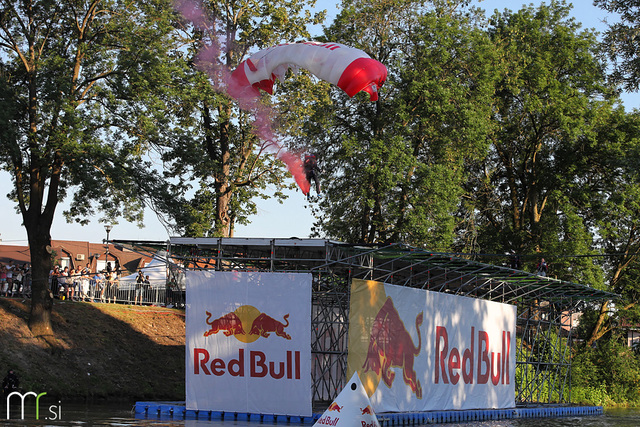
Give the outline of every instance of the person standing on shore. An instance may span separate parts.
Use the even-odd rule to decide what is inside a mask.
[[[19,380],[17,376],[12,369],[9,369],[4,379],[3,378],[2,386],[5,399],[7,398],[9,394],[15,391],[18,391],[19,387]]]
[[[142,297],[144,285],[144,276],[142,270],[138,270],[138,275],[136,279],[135,292],[134,301],[134,305],[138,304],[142,305]]]

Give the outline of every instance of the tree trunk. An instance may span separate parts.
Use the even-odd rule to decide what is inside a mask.
[[[609,313],[609,309],[610,301],[604,301],[601,306],[598,318],[592,330],[586,345],[590,346],[610,330],[610,329],[606,323]],[[623,272],[636,258],[636,252],[631,252],[627,249],[624,257],[617,265],[610,281],[610,287],[615,292],[620,292],[623,290],[618,288],[619,282]],[[627,248],[630,246],[631,240],[627,244]]]
[[[228,185],[226,183],[217,187],[216,210],[216,230],[219,237],[230,237],[230,219],[228,214],[229,204],[232,194],[228,189]]]
[[[51,241],[49,232],[39,232],[37,223],[35,224],[25,224],[28,233],[32,270],[32,292],[31,311],[29,319],[29,327],[35,337],[41,337],[45,338],[53,336],[53,331],[51,317],[53,302],[53,296],[50,290],[49,273],[51,269]]]
[[[206,103],[203,107],[203,126],[205,129],[205,142],[208,154],[210,159],[215,166],[215,171],[213,175],[215,180],[216,200],[216,221],[214,225],[216,237],[230,237],[230,221],[228,213],[229,205],[232,196],[232,192],[229,185],[230,177],[230,160],[231,158],[229,136],[229,120],[223,120],[217,125],[219,134],[217,142],[214,137],[214,125],[211,114],[210,108]],[[230,117],[230,107],[226,105],[218,108],[220,117]]]
[[[53,302],[52,295],[49,290],[49,272],[51,268],[51,239],[50,232],[54,214],[58,199],[58,193],[62,163],[59,153],[54,154],[53,164],[48,164],[47,156],[42,153],[44,148],[38,139],[38,98],[37,81],[35,61],[31,55],[32,60],[25,64],[28,71],[29,103],[28,113],[29,117],[29,138],[30,154],[29,191],[28,196],[23,193],[24,182],[22,172],[22,165],[16,168],[16,186],[19,204],[28,238],[32,268],[32,289],[31,310],[29,320],[29,327],[34,337],[42,337],[52,344],[53,332],[51,317]],[[49,184],[46,204],[44,205],[47,173],[49,173]]]
[[[609,300],[602,303],[598,317],[598,318],[592,330],[589,338],[587,341],[587,346],[592,346],[594,342],[603,336],[606,331],[602,329],[608,313],[609,309]]]
[[[216,180],[216,209],[217,219],[216,229],[220,237],[230,237],[230,232],[229,204],[233,194],[229,184],[231,171],[230,162],[231,157],[229,135],[229,127],[230,125],[228,121],[223,121],[219,126],[220,139],[219,152],[220,163],[219,167],[220,173]]]

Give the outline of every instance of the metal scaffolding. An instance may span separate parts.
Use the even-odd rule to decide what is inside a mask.
[[[571,349],[574,340],[572,318],[584,303],[613,299],[615,295],[586,286],[499,266],[486,264],[443,253],[435,253],[399,244],[372,247],[355,245],[322,239],[198,238],[171,238],[168,245],[171,257],[188,269],[201,269],[280,272],[311,272],[313,276],[312,309],[312,376],[314,405],[320,406],[332,401],[346,383],[349,306],[349,290],[352,279],[363,279],[517,305],[516,405],[571,403],[570,385]],[[147,248],[167,247],[167,243],[144,242]],[[138,247],[142,243],[130,242]]]

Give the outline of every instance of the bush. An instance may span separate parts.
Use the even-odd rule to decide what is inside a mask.
[[[584,386],[572,387],[571,394],[571,401],[576,404],[596,406],[616,406],[608,394],[604,384],[601,384],[595,387],[589,386]]]
[[[630,348],[616,340],[612,339],[607,341],[599,341],[596,348],[584,347],[580,348],[575,354],[572,361],[572,401],[579,403],[586,403],[609,406],[618,405],[640,405],[640,362]]]

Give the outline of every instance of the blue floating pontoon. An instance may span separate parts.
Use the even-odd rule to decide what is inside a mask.
[[[541,406],[539,407],[529,407],[502,409],[416,412],[388,413],[376,413],[380,427],[433,424],[459,422],[480,421],[527,418],[548,418],[574,416],[582,416],[603,415],[603,406]],[[234,412],[187,410],[184,402],[152,402],[144,401],[135,403],[134,409],[136,418],[141,419],[207,420],[236,421],[242,421],[266,424],[277,424],[302,425],[315,423],[322,414],[316,413],[309,417],[289,415]]]

